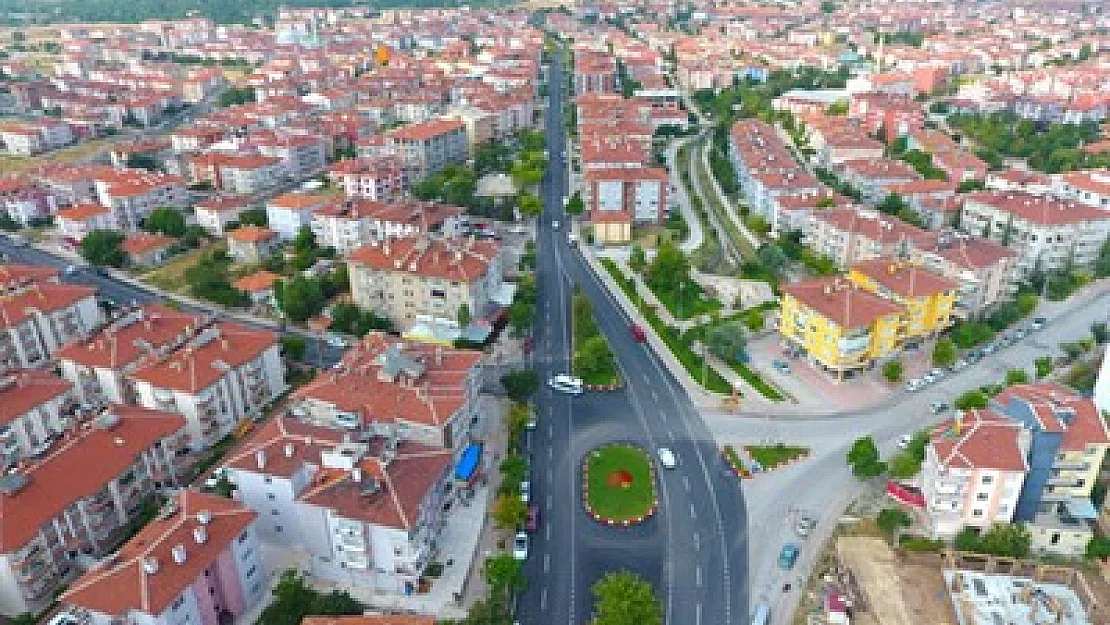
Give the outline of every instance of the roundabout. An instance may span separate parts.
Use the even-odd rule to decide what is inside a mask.
[[[611,526],[629,526],[641,523],[652,516],[658,507],[658,497],[655,484],[654,466],[648,453],[641,448],[626,444],[612,444],[595,448],[588,453],[583,463],[583,504],[590,516],[600,523]]]

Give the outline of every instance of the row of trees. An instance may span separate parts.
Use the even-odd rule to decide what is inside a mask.
[[[1089,154],[1080,149],[1084,145],[1096,141],[1101,137],[1098,124],[1093,122],[1078,124],[1047,124],[1019,118],[1010,112],[1001,112],[990,115],[960,114],[950,116],[947,121],[951,126],[976,142],[980,148],[977,154],[995,168],[1002,167],[1002,157],[1015,157],[1026,158],[1032,168],[1052,174],[1080,169],[1106,167],[1110,165],[1110,154]]]

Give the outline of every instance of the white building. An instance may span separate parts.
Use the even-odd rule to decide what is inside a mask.
[[[297,193],[288,193],[272,199],[266,205],[268,227],[279,234],[281,240],[288,241],[294,240],[302,228],[311,225],[313,213],[320,208],[335,203],[335,199],[325,196]]]
[[[73,384],[49,372],[38,370],[15,370],[0,376],[0,455],[0,464],[6,469],[20,460],[41,454],[70,424],[74,410]]]
[[[94,288],[78,285],[42,283],[32,284],[13,294],[0,298],[0,371],[16,368],[33,368],[43,366],[60,347],[70,341],[86,338],[102,323],[102,314],[96,302]]]
[[[1011,523],[1029,466],[1027,460],[1031,437],[1020,424],[990,409],[961,411],[954,418],[944,422],[933,431],[921,472],[921,483],[932,533],[936,537],[952,538],[964,527],[989,529],[994,523]]]
[[[1089,170],[1087,171],[1077,171],[1058,175],[1052,180],[1052,193],[1061,199],[1074,201],[1110,212],[1110,170]]]
[[[175,351],[138,368],[130,374],[139,404],[151,408],[176,412],[185,417],[192,446],[201,449],[206,448],[233,431],[240,422],[259,413],[287,389],[284,364],[277,335],[267,331],[256,331],[236,324],[219,323],[200,332]]]

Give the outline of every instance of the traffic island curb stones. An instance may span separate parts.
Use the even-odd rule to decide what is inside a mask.
[[[654,464],[648,459],[649,478],[652,485],[652,503],[642,516],[626,519],[616,519],[605,517],[594,510],[589,503],[589,463],[587,454],[587,459],[583,461],[581,466],[582,480],[582,504],[588,515],[596,522],[609,527],[629,527],[641,524],[653,516],[657,512],[659,505],[658,491],[655,487],[656,479],[656,472]],[[614,445],[604,445],[593,449],[588,453],[592,453],[604,447]],[[624,445],[630,447],[636,447],[632,445]]]

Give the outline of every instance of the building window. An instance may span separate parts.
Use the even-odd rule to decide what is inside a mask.
[[[974,509],[972,513],[972,516],[977,518],[983,516],[983,510],[979,509]]]
[[[272,516],[276,516],[280,514],[278,509],[271,509],[270,515],[271,514]]]
[[[257,565],[254,565],[247,571],[245,576],[250,579],[257,571]]]
[[[172,605],[172,610],[176,611],[181,608],[185,601],[184,594],[175,600]]]
[[[993,483],[993,476],[988,475],[984,475],[981,480],[981,484],[988,485]]]
[[[986,493],[977,493],[976,499],[979,501],[986,501],[988,498],[988,494]]]
[[[264,483],[267,484],[271,484],[272,482],[272,477],[268,475],[264,477]]]
[[[283,530],[282,526],[278,525],[274,527],[276,533],[281,533]]]
[[[276,496],[274,493],[267,493],[267,499],[273,501],[271,500],[275,500]]]
[[[247,531],[245,531],[238,537],[237,541],[238,539],[239,544],[241,544],[245,543],[248,539],[248,535]]]

